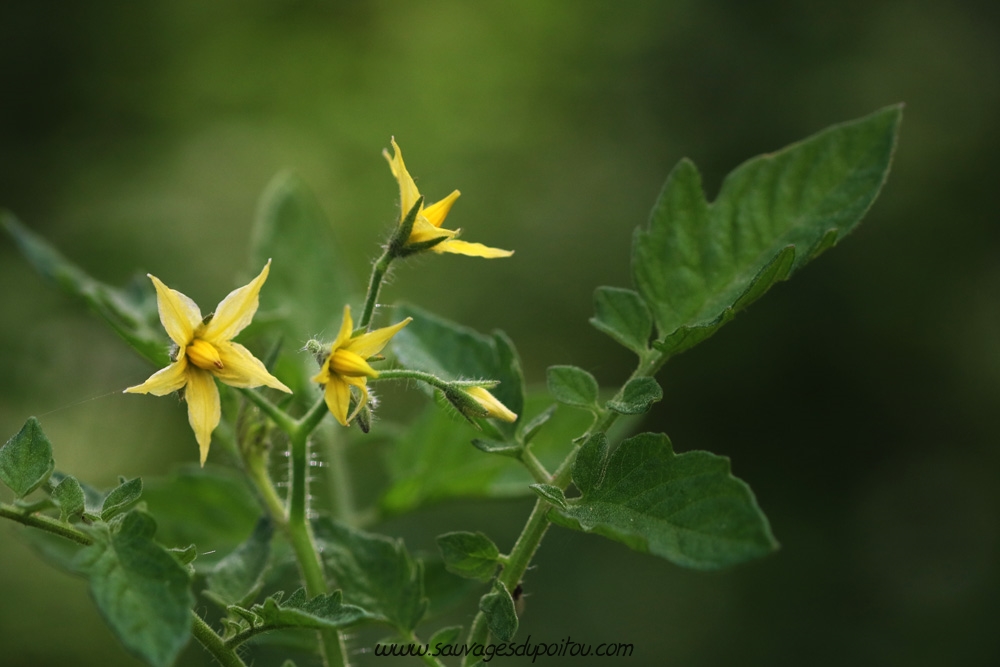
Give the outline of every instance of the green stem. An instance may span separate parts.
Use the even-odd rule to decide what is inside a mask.
[[[551,484],[551,475],[544,466],[530,450],[526,448],[521,451],[520,460],[532,475],[536,482],[543,484]]]
[[[422,661],[430,667],[446,667],[444,663],[434,656],[428,652],[422,655],[418,656]],[[408,642],[414,645],[420,645],[425,644],[410,630],[404,637]]]
[[[296,427],[296,421],[283,410],[271,402],[261,394],[253,390],[239,387],[238,391],[251,402],[253,403],[272,419],[277,426],[290,435]]]
[[[395,256],[388,246],[382,255],[378,258],[373,266],[363,311],[360,319],[358,323],[358,328],[368,329],[373,315],[382,283]]]
[[[196,639],[216,660],[222,667],[246,667],[246,665],[233,648],[229,647],[215,631],[196,613],[192,609],[192,634]]]
[[[0,517],[7,518],[61,537],[85,546],[93,545],[93,540],[90,536],[68,524],[64,524],[50,517],[43,515],[26,515],[14,506],[0,502]],[[195,611],[191,610],[193,636],[215,659],[222,667],[246,667],[246,665],[232,649],[226,646],[220,636],[213,631]]]
[[[423,382],[443,391],[448,391],[453,383],[450,383],[432,374],[420,371],[407,369],[391,369],[379,371],[378,377],[369,380],[373,382],[391,380],[414,380]]]

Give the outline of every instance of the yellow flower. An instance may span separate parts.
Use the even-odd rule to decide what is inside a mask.
[[[250,323],[259,305],[258,295],[269,271],[270,259],[260,274],[247,285],[231,292],[218,306],[214,314],[204,320],[197,305],[184,294],[169,288],[154,276],[149,275],[156,289],[160,320],[168,335],[178,348],[173,363],[155,373],[143,384],[125,389],[126,393],[150,393],[159,397],[183,388],[190,422],[200,448],[200,461],[203,466],[210,448],[211,435],[221,419],[219,392],[213,377],[230,386],[248,388],[264,385],[290,393],[290,389],[267,371],[264,365],[243,346],[231,340]]]
[[[488,258],[507,257],[513,255],[513,251],[488,247],[482,244],[465,242],[457,239],[460,230],[448,230],[441,227],[454,202],[461,194],[457,189],[444,199],[428,206],[421,206],[408,239],[407,245],[423,243],[441,238],[445,239],[429,249],[439,253],[451,253]],[[398,146],[393,137],[391,141],[395,154],[393,158],[386,149],[382,152],[399,184],[401,203],[401,216],[405,217],[417,202],[421,195],[405,166]]]
[[[411,321],[410,317],[394,325],[368,332],[352,337],[353,325],[349,306],[345,306],[341,328],[320,371],[312,380],[325,386],[324,399],[330,411],[341,425],[347,426],[368,402],[369,396],[366,385],[368,378],[377,378],[379,373],[368,364],[371,357],[377,355],[394,335]],[[356,405],[354,412],[348,417],[351,386],[359,388],[363,397]]]
[[[487,416],[507,422],[514,423],[517,419],[517,415],[500,402],[499,400],[483,387],[471,387],[465,389],[465,392],[471,396],[479,405],[487,411]]]

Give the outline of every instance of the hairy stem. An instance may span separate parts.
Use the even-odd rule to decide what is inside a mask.
[[[83,545],[88,545],[92,543],[92,539],[84,533],[53,518],[43,515],[29,514],[15,506],[0,502],[0,517],[7,518],[27,526],[34,527],[70,540]]]
[[[192,634],[196,639],[215,659],[222,667],[246,667],[246,665],[233,648],[228,646],[216,632],[196,613],[192,609]]]
[[[376,261],[373,266],[365,302],[361,317],[358,323],[359,328],[369,328],[381,287],[382,283],[395,256],[389,247],[386,247],[385,251]]]

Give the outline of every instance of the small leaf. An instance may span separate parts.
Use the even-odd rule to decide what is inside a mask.
[[[480,598],[479,609],[485,614],[490,632],[493,637],[502,642],[509,642],[517,632],[518,620],[513,600],[510,593],[502,582],[498,580],[494,584],[493,590]]]
[[[182,548],[174,548],[168,549],[168,552],[179,561],[182,565],[189,565],[195,561],[197,557],[197,549],[196,545],[192,544]]]
[[[557,408],[557,404],[552,404],[522,427],[519,440],[527,446],[538,432],[553,416]]]
[[[570,500],[568,508],[551,510],[548,518],[564,526],[609,537],[641,552],[657,555],[684,567],[706,570],[723,568],[766,555],[777,548],[766,518],[759,508],[749,487],[730,473],[729,460],[701,450],[675,455],[666,435],[645,433],[624,441],[610,457],[600,483],[594,487],[581,480],[587,489],[581,498]]]
[[[500,442],[493,440],[481,439],[477,438],[472,440],[472,444],[478,449],[483,452],[512,458],[519,459],[524,449],[523,445],[509,442]]]
[[[463,626],[449,626],[440,629],[433,634],[429,640],[428,643],[432,650],[439,645],[448,645],[457,643],[463,630]]]
[[[69,476],[65,476],[53,489],[52,496],[60,508],[61,516],[61,520],[66,522],[70,517],[84,513],[85,508],[85,493],[80,483],[75,477]]]
[[[282,601],[280,595],[272,596],[265,599],[263,603],[252,607],[251,611],[259,616],[265,627],[261,630],[297,627],[321,630],[326,629],[344,629],[375,617],[365,610],[353,605],[343,603],[341,590],[308,599],[304,589],[300,588]]]
[[[324,517],[314,522],[316,539],[322,546],[322,559],[333,577],[343,588],[345,599],[369,612],[376,618],[392,625],[405,634],[413,630],[427,612],[428,602],[424,595],[421,566],[407,552],[401,540],[357,530]]]
[[[593,410],[597,407],[597,403],[599,388],[597,381],[589,372],[574,366],[552,366],[547,369],[547,383],[550,394],[560,402],[575,407]]]
[[[610,287],[598,287],[594,295],[595,316],[589,320],[595,328],[611,337],[622,345],[641,355],[647,351],[653,330],[653,319],[648,307],[639,294],[632,290]]]
[[[661,400],[663,396],[662,389],[653,377],[640,377],[631,379],[624,387],[621,399],[608,401],[605,407],[620,414],[629,415],[643,414],[649,410],[652,404]]]
[[[553,485],[537,483],[530,485],[531,490],[535,492],[539,497],[553,505],[560,508],[566,508],[567,502],[563,490]]]
[[[581,493],[586,494],[600,486],[608,453],[608,443],[606,435],[602,432],[597,432],[589,437],[580,448],[574,461],[573,474],[574,483]]]
[[[23,498],[48,480],[54,469],[51,443],[45,435],[36,417],[30,417],[18,433],[9,439],[0,450],[0,478],[15,494],[19,498]]]
[[[169,667],[189,640],[191,624],[190,610],[195,602],[189,589],[190,581],[186,568],[152,539],[156,526],[152,518],[134,509],[124,516],[117,531],[109,535],[106,542],[99,540],[79,553],[75,562],[77,570],[89,577],[91,594],[107,623],[126,647],[154,667]]]
[[[706,202],[698,171],[691,161],[682,160],[669,176],[647,226],[635,231],[632,265],[634,283],[653,314],[658,332],[657,349],[666,354],[676,354],[707,338],[776,283],[783,280],[849,233],[872,205],[888,175],[901,115],[900,105],[883,109],[862,119],[834,126],[777,152],[751,159],[728,174],[714,203]]]
[[[225,608],[231,603],[244,607],[255,598],[263,586],[270,559],[270,545],[273,534],[273,523],[265,517],[259,520],[253,532],[245,542],[215,565],[212,571],[206,578],[207,588],[205,595]]]
[[[489,581],[495,573],[499,560],[499,550],[489,537],[480,532],[452,532],[437,536],[437,543],[446,567],[450,572],[463,577],[484,581]]]
[[[117,515],[126,511],[134,505],[140,499],[142,492],[142,482],[141,478],[135,478],[129,481],[124,481],[117,487],[110,492],[105,499],[100,512],[101,519],[107,521]]]

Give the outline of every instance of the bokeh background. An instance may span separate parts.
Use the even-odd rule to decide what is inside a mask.
[[[394,134],[430,200],[463,190],[450,219],[472,240],[517,250],[509,261],[436,256],[402,268],[383,297],[413,301],[481,330],[506,329],[518,346],[530,383],[542,383],[548,364],[577,363],[611,386],[631,372],[631,355],[588,326],[593,288],[601,284],[627,286],[631,230],[643,222],[668,171],[684,155],[696,160],[711,198],[725,173],[742,161],[894,102],[907,103],[895,166],[883,194],[856,233],[703,344],[670,362],[660,377],[666,395],[646,426],[670,434],[678,450],[703,448],[732,457],[734,472],[751,484],[784,548],[771,558],[719,574],[692,573],[595,536],[551,530],[526,581],[527,605],[519,637],[540,641],[617,641],[636,645],[630,664],[719,665],[995,665],[1000,658],[1000,232],[995,195],[1000,168],[1000,5],[976,1],[544,2],[177,1],[168,3],[0,3],[0,202],[95,276],[113,284],[150,270],[209,309],[243,277],[258,194],[279,169],[291,167],[310,185],[339,234],[348,267],[362,283],[374,252],[395,219],[397,190],[380,152]],[[6,238],[0,241],[0,435],[14,434],[31,413],[41,416],[61,467],[96,485],[112,485],[118,476],[157,475],[196,456],[183,410],[171,401],[119,396],[121,389],[145,378],[150,369],[101,324],[36,278]],[[0,665],[138,665],[119,648],[87,598],[85,583],[48,567],[5,524],[0,527]],[[381,528],[427,550],[436,531],[483,528],[508,549],[531,502],[450,503]],[[180,664],[209,664],[196,645]],[[359,664],[382,664],[361,652]]]

